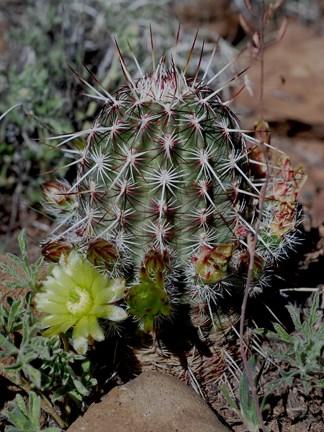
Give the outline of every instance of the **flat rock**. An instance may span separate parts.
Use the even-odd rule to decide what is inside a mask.
[[[79,417],[70,427],[67,432],[81,432],[85,431],[108,432],[216,432],[231,432],[229,428],[223,425],[217,417],[204,401],[195,391],[178,379],[169,375],[150,371],[143,373],[138,377],[126,384],[112,389],[109,393],[100,403],[92,404],[83,417]]]
[[[177,2],[174,7],[178,19],[185,28],[198,29],[203,33],[206,29],[210,32],[209,34],[219,35],[230,41],[234,40],[239,30],[239,13],[233,8],[231,2],[227,0],[198,0],[184,3]]]
[[[265,50],[264,99],[264,115],[268,122],[288,120],[295,120],[306,124],[324,126],[324,100],[323,96],[324,84],[324,58],[322,54],[324,43],[324,35],[316,34],[313,29],[292,21],[288,25],[286,33],[281,41]],[[252,95],[247,91],[243,91],[237,99],[238,108],[245,108],[243,113],[248,119],[248,124],[252,125],[259,116],[260,62],[252,59],[248,52],[240,58],[247,65],[251,66],[247,72],[250,82],[249,86],[252,91]]]

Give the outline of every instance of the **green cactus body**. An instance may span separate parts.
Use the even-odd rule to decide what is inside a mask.
[[[84,157],[84,168],[80,169],[79,188],[88,188],[89,181],[94,181],[99,192],[99,204],[94,203],[91,193],[82,197],[82,209],[90,208],[95,211],[98,223],[90,224],[95,233],[113,240],[122,239],[119,248],[127,247],[127,238],[131,239],[131,253],[141,257],[144,250],[155,249],[162,251],[168,248],[176,250],[180,260],[186,260],[196,250],[205,245],[213,245],[233,240],[237,218],[233,208],[237,200],[235,189],[240,180],[235,169],[224,169],[229,163],[229,157],[243,147],[239,134],[227,134],[227,129],[237,128],[235,117],[215,94],[208,100],[212,93],[212,89],[188,82],[175,67],[171,72],[166,69],[162,60],[154,75],[149,77],[144,77],[132,86],[123,88],[114,96],[116,101],[105,106],[95,121],[103,132],[96,132],[88,142]]]
[[[54,235],[53,242],[63,239],[90,258],[94,264],[103,262],[105,270],[113,276],[125,276],[129,282],[130,311],[144,319],[150,330],[155,316],[171,314],[174,288],[181,279],[191,300],[215,301],[223,286],[240,279],[244,282],[247,257],[247,234],[253,234],[260,194],[267,172],[269,188],[260,230],[258,256],[258,274],[282,252],[276,252],[286,246],[289,235],[293,238],[297,213],[290,214],[290,224],[287,229],[277,220],[289,204],[282,203],[279,211],[277,184],[281,179],[290,191],[290,202],[294,204],[296,188],[292,190],[296,172],[292,170],[290,178],[279,173],[277,164],[266,170],[265,152],[259,151],[260,124],[256,129],[256,138],[249,137],[241,130],[234,114],[217,93],[197,78],[190,79],[171,61],[168,68],[163,57],[151,75],[143,75],[135,82],[129,75],[121,56],[121,63],[129,83],[112,95],[97,92],[98,98],[104,100],[105,104],[95,119],[91,130],[65,136],[62,144],[86,134],[87,140],[85,147],[76,146],[67,151],[78,155],[78,176],[67,195],[74,198],[73,209],[67,217],[66,205],[62,210],[59,228]],[[266,142],[269,163],[271,164],[270,145]],[[103,246],[105,255],[100,260],[100,251]],[[71,209],[71,200],[60,200],[63,204],[67,201]],[[278,222],[281,228],[272,229]],[[263,140],[269,141],[268,132]],[[63,194],[67,193],[65,182]]]

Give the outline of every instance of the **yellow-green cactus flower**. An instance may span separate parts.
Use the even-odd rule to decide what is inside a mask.
[[[122,307],[112,304],[125,297],[125,279],[119,278],[109,280],[107,275],[102,274],[74,250],[68,256],[62,255],[58,264],[53,267],[52,274],[43,282],[44,290],[35,295],[36,309],[44,314],[40,320],[46,329],[44,334],[49,337],[60,333],[64,333],[73,327],[72,343],[75,350],[81,354],[85,354],[88,348],[88,342],[91,338],[97,341],[104,341],[104,333],[98,322],[99,318],[115,321],[120,321],[127,318],[127,313]]]

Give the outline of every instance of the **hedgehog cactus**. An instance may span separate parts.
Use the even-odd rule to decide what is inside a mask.
[[[256,220],[260,220],[253,278],[254,285],[261,285],[268,266],[283,255],[295,243],[297,219],[296,197],[305,177],[301,169],[293,169],[288,158],[271,147],[269,129],[265,123],[256,124],[254,136],[242,130],[234,113],[204,78],[198,80],[198,74],[192,79],[171,60],[169,66],[163,56],[151,74],[143,74],[139,66],[140,77],[135,80],[129,75],[121,54],[121,62],[128,84],[113,94],[95,89],[87,83],[95,92],[95,98],[105,102],[90,129],[63,137],[60,146],[71,144],[65,151],[71,155],[76,155],[78,171],[75,183],[68,186],[66,181],[47,182],[43,189],[47,204],[58,218],[58,227],[43,248],[46,259],[58,260],[58,252],[68,254],[74,249],[111,277],[125,277],[128,288],[126,299],[131,313],[143,320],[146,330],[152,330],[155,318],[172,314],[172,304],[178,300],[179,285],[183,289],[192,305],[216,302],[224,287],[228,290],[234,285],[244,285],[249,262],[248,235],[255,235]],[[86,135],[86,142],[80,145],[80,139]],[[264,196],[264,203],[260,207],[260,196]]]

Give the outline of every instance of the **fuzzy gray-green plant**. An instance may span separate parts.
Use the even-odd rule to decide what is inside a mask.
[[[239,380],[237,402],[235,397],[231,395],[227,387],[225,386],[222,387],[222,392],[226,400],[234,411],[241,417],[247,427],[249,432],[259,432],[260,428],[260,423],[256,407],[256,403],[254,399],[250,388],[248,379],[247,374],[244,369]],[[257,381],[258,377],[256,374],[256,360],[253,355],[249,360],[248,365],[250,372],[253,377],[256,375],[255,381]],[[264,396],[260,401],[260,409],[261,413],[265,410],[266,406],[266,399]]]
[[[51,432],[60,432],[62,429],[55,427],[42,428],[40,424],[41,414],[41,398],[37,396],[35,392],[30,392],[28,396],[28,406],[25,402],[21,395],[17,394],[16,398],[8,403],[10,409],[3,410],[2,413],[9,421],[11,425],[6,426],[4,430],[6,432],[38,432],[42,431]]]
[[[56,411],[56,403],[62,402],[63,397],[67,405],[71,400],[79,406],[83,405],[86,397],[90,395],[92,389],[97,383],[91,374],[91,366],[88,359],[65,349],[59,336],[49,338],[42,336],[40,323],[34,312],[32,296],[37,291],[39,274],[43,259],[39,259],[37,263],[31,265],[28,255],[26,235],[23,230],[19,237],[21,257],[7,253],[6,262],[0,262],[1,274],[8,277],[1,283],[8,287],[7,294],[2,296],[0,308],[0,369],[1,375],[27,393],[33,388],[39,394],[49,414],[59,421],[60,417]],[[7,411],[3,412],[18,428],[17,423],[26,422],[34,425],[37,417],[30,407],[30,414],[34,420],[24,411],[20,397],[13,404],[14,410],[7,415]],[[34,397],[31,401],[32,407],[39,403]],[[22,428],[18,430],[29,431],[33,429]],[[25,290],[24,295],[21,295],[21,290]],[[15,294],[19,290],[20,295]]]
[[[57,262],[62,253],[68,255],[73,249],[112,278],[123,277],[127,282],[127,301],[130,313],[144,322],[144,329],[151,332],[158,318],[171,315],[181,293],[185,293],[187,300],[193,307],[203,304],[209,309],[225,291],[231,291],[244,286],[249,265],[249,241],[256,234],[255,221],[261,220],[253,270],[253,293],[266,283],[266,270],[271,264],[284,257],[297,242],[296,235],[299,218],[296,201],[297,194],[304,180],[302,168],[293,168],[288,157],[271,146],[269,126],[264,122],[256,123],[253,135],[241,129],[238,119],[230,108],[230,101],[225,101],[219,96],[224,86],[214,91],[210,86],[213,78],[207,79],[207,72],[199,76],[199,63],[193,77],[187,76],[187,64],[182,70],[177,64],[174,57],[156,59],[152,49],[153,72],[146,74],[135,57],[139,78],[133,78],[129,72],[121,52],[118,56],[128,84],[113,93],[82,80],[102,105],[90,128],[76,133],[62,135],[59,147],[67,154],[74,157],[78,172],[75,182],[70,185],[65,179],[44,183],[43,192],[47,208],[57,219],[58,223],[51,237],[43,247],[45,258]]]
[[[292,305],[287,306],[291,318],[295,328],[290,335],[279,322],[274,324],[275,331],[267,331],[264,329],[258,329],[257,333],[264,333],[268,337],[279,344],[277,349],[268,349],[267,354],[273,363],[278,364],[280,378],[271,383],[271,387],[274,388],[283,381],[290,387],[298,384],[302,385],[303,389],[306,394],[314,387],[319,387],[324,388],[324,361],[323,357],[324,345],[324,326],[321,315],[319,311],[319,296],[317,293],[313,298],[312,304],[310,308],[303,311],[304,318],[302,320],[300,310]]]

